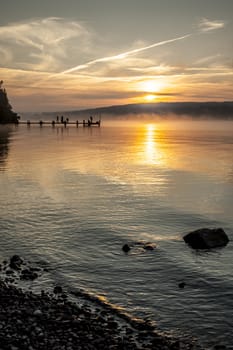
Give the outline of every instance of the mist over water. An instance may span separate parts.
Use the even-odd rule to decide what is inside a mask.
[[[51,268],[47,274],[36,282],[41,289],[59,283],[71,290],[82,288],[105,297],[108,301],[121,307],[135,316],[147,317],[157,322],[160,329],[193,334],[206,346],[222,344],[232,348],[233,273],[232,248],[231,241],[225,248],[201,252],[194,251],[185,244],[182,237],[185,233],[201,227],[222,227],[231,239],[233,231],[233,165],[232,161],[233,141],[233,122],[206,121],[156,122],[152,121],[116,122],[104,120],[101,127],[86,128],[71,126],[34,126],[0,127],[0,203],[1,207],[0,222],[1,241],[0,254],[2,260],[13,254],[18,254],[32,261],[43,261]],[[145,251],[138,246],[127,254],[122,253],[122,244],[142,241],[155,243],[158,247],[153,251]],[[184,280],[186,288],[179,289],[178,284]]]

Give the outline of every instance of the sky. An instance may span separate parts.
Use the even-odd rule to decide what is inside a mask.
[[[233,0],[89,0],[8,0],[1,3],[0,22],[0,80],[3,80],[11,104],[16,112],[33,112],[76,110],[104,106],[151,102],[212,101],[220,101],[233,100]]]

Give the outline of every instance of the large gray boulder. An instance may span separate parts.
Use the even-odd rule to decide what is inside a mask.
[[[206,228],[203,228],[199,229],[189,233],[183,237],[184,241],[189,244],[192,248],[197,249],[207,249],[219,247],[224,246],[229,242],[229,238],[228,237],[222,228],[216,228],[212,229]]]

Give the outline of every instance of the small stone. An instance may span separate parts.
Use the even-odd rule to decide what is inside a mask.
[[[17,255],[13,255],[10,259],[10,263],[9,265],[12,269],[17,270],[19,270],[23,262],[23,260]]]
[[[22,270],[20,277],[21,280],[36,280],[34,279],[38,278],[38,274],[29,270],[30,269],[26,269]]]
[[[146,250],[154,250],[154,246],[151,244],[146,244],[142,247]]]
[[[40,309],[36,309],[33,313],[34,316],[41,316],[42,315],[42,311]]]
[[[124,244],[122,248],[123,251],[127,253],[128,252],[129,252],[131,248],[130,247],[128,244]]]
[[[62,291],[62,287],[60,286],[55,286],[53,292],[55,294],[60,294],[64,291]]]
[[[39,327],[35,327],[35,331],[38,333],[41,333],[42,331],[43,330]]]

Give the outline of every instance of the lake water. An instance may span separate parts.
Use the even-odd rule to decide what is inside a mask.
[[[39,126],[0,126],[0,231],[1,235],[0,256],[2,260],[15,253],[32,261],[43,261],[50,267],[50,271],[36,282],[41,288],[58,283],[73,290],[83,289],[105,298],[111,303],[121,307],[134,316],[155,320],[160,329],[193,334],[208,348],[220,343],[233,350],[233,246],[231,240],[226,247],[209,251],[195,252],[183,242],[183,235],[195,229],[206,227],[222,227],[232,240],[233,232],[233,122],[224,121],[148,123],[112,122],[104,121],[101,127],[88,128]],[[127,255],[121,250],[124,243],[132,244],[140,241],[156,243],[157,247],[154,251],[145,251],[137,245]],[[183,281],[187,284],[184,289],[179,289],[178,284]]]

